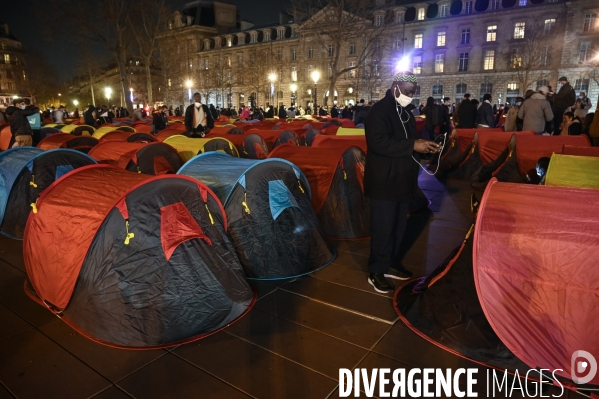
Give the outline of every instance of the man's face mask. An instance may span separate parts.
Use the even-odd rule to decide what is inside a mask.
[[[394,96],[396,101],[400,106],[405,107],[412,103],[412,98],[408,97],[409,96],[404,95],[398,87],[397,86],[394,90]]]

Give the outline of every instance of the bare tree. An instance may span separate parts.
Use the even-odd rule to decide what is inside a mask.
[[[372,14],[375,9],[375,2],[371,0],[292,0],[293,13],[298,17],[302,16],[308,19],[300,29],[300,34],[312,40],[325,56],[328,72],[322,75],[328,76],[328,102],[332,105],[337,80],[345,73],[358,68],[371,57],[383,32],[382,23],[380,27],[375,27],[372,20]],[[352,65],[346,62],[345,57],[341,57],[342,53],[352,57]]]
[[[58,82],[58,74],[55,68],[48,62],[46,58],[41,52],[32,49],[28,51],[28,57],[30,61],[26,68],[26,90],[28,95],[32,98],[32,102],[41,106],[54,105],[57,101],[55,98],[60,89]]]
[[[153,97],[151,67],[154,57],[158,49],[158,37],[165,28],[170,14],[170,10],[165,0],[140,0],[137,4],[135,13],[128,14],[128,20],[131,25],[132,31],[138,45],[138,50],[144,65],[146,77],[146,84],[148,95],[148,103],[153,105]]]
[[[130,23],[130,14],[139,12],[133,0],[104,0],[101,5],[92,2],[73,0],[55,0],[51,2],[45,2],[40,0],[36,4],[37,11],[43,15],[46,22],[46,32],[50,37],[61,38],[71,41],[76,40],[80,46],[100,45],[114,57],[119,73],[119,86],[120,96],[125,99],[128,112],[133,113],[132,103],[127,93],[125,85],[127,81],[127,56],[134,39]],[[61,26],[61,29],[55,29],[55,26]]]
[[[243,70],[245,86],[249,88],[252,92],[256,94],[255,102],[258,104],[262,95],[263,97],[263,101],[270,98],[270,82],[268,81],[269,67],[268,58],[269,60],[269,53],[264,51],[258,51],[250,54],[250,60],[246,63],[247,67]]]
[[[559,44],[557,32],[562,29],[562,24],[553,23],[548,25],[542,21],[535,20],[527,21],[522,31],[517,33],[523,35],[523,38],[516,40],[515,44],[509,46],[507,50],[503,53],[503,57],[507,64],[509,69],[513,71],[515,77],[523,94],[534,82],[547,80],[551,75],[555,63],[560,61],[557,59],[552,59],[551,54],[558,54]]]

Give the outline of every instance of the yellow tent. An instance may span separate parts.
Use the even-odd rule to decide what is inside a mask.
[[[175,148],[180,154],[184,161],[188,161],[195,156],[202,153],[212,151],[217,151],[226,153],[235,157],[239,157],[238,151],[234,144],[224,138],[191,138],[181,135],[175,135],[164,140],[164,143],[168,144]]]
[[[583,188],[599,188],[599,161],[599,157],[578,156],[555,154],[552,155],[546,176],[546,186],[557,186]]]
[[[71,125],[66,125],[61,128],[60,130],[64,133],[74,134],[78,135],[87,136],[91,136],[95,130],[96,129],[91,126],[87,125],[77,125],[69,124]]]
[[[365,133],[364,129],[362,128],[345,128],[341,127],[337,130],[336,134],[337,136],[358,135],[364,135]]]
[[[93,137],[99,140],[103,136],[107,133],[114,131],[120,131],[135,132],[137,131],[133,128],[129,126],[106,126],[98,128],[93,134]]]

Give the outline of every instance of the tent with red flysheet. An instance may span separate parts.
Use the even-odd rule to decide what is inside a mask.
[[[588,137],[584,135],[573,136],[516,135],[515,146],[502,166],[496,172],[493,176],[502,182],[507,182],[522,183],[527,182],[538,183],[538,177],[536,171],[536,166],[539,159],[545,157],[550,158],[554,152],[561,153],[564,145],[584,146],[589,147],[590,143]]]
[[[148,133],[135,132],[113,131],[106,134],[101,137],[100,141],[114,140],[132,142],[146,142],[144,143],[154,142],[158,141],[153,135]]]
[[[47,188],[56,180],[71,170],[96,163],[93,159],[81,152],[69,149],[57,149],[46,151],[33,147],[19,147],[0,153],[0,233],[15,239],[22,239],[26,222],[31,210],[36,211],[36,203],[40,195]]]
[[[182,176],[151,176],[128,172],[109,165],[95,165],[81,168],[66,175],[47,189],[38,201],[38,212],[29,218],[24,236],[24,260],[28,277],[27,293],[84,336],[106,345],[123,348],[147,349],[177,345],[197,339],[224,328],[246,313],[253,306],[254,295],[246,280],[227,233],[227,219],[221,204],[213,192],[197,180]]]
[[[367,146],[366,139],[365,135],[347,136],[317,135],[314,139],[311,146],[318,148],[329,148],[347,145],[353,145],[360,148],[365,152],[367,152]]]
[[[476,224],[472,226],[465,239],[430,276],[411,281],[395,292],[394,305],[399,316],[405,324],[422,337],[444,349],[488,367],[524,374],[530,369],[551,369],[544,376],[546,382],[554,369],[562,385],[582,391],[599,388],[599,373],[589,382],[594,386],[572,384],[572,356],[581,349],[599,357],[599,341],[596,336],[599,313],[599,270],[596,265],[599,254],[599,226],[594,208],[599,201],[599,190],[501,183],[494,178],[489,184],[479,207]],[[563,206],[576,197],[576,206]]]
[[[12,133],[9,124],[0,124],[0,151],[4,151],[8,149],[11,143],[12,139]]]
[[[599,157],[599,147],[582,147],[571,145],[564,145],[563,147],[562,154],[567,155],[573,155],[588,156]]]
[[[175,148],[167,144],[158,142],[151,143],[135,142],[111,141],[104,141],[95,146],[88,154],[99,163],[115,165],[127,170],[135,172],[153,175],[172,174],[176,173],[183,164],[183,160]]]
[[[251,133],[245,134],[230,134],[214,133],[212,131],[205,138],[214,138],[218,137],[223,138],[231,142],[237,149],[239,157],[251,159],[264,159],[268,157],[269,150],[267,145],[263,138],[259,135]]]
[[[439,161],[438,170],[444,172],[450,172],[458,168],[461,163],[465,161],[472,151],[474,139],[476,132],[479,131],[487,133],[490,132],[502,132],[502,129],[496,129],[487,128],[483,129],[454,129],[454,131],[446,137],[446,141],[444,151]]]
[[[229,222],[229,232],[247,276],[251,278],[268,279],[290,278],[313,272],[331,263],[335,257],[335,253],[326,242],[311,204],[311,195],[309,183],[298,167],[282,159],[251,160],[235,158],[222,153],[210,152],[195,157],[186,163],[178,173],[198,179],[211,188],[223,203]]]
[[[256,134],[262,137],[267,145],[270,152],[271,151],[278,146],[282,144],[293,144],[299,147],[299,139],[297,135],[294,131],[290,130],[264,130],[252,129],[248,131],[247,130],[246,134]]]
[[[364,238],[369,236],[370,220],[369,206],[363,190],[364,167],[366,158],[365,153],[357,147],[346,145],[333,148],[318,148],[302,146],[281,145],[269,154],[269,158],[282,158],[291,162],[301,169],[309,181],[312,193],[312,205],[320,222],[324,235],[331,238],[346,239]]]
[[[90,136],[74,136],[70,134],[59,133],[47,136],[38,143],[37,147],[43,150],[49,150],[59,148],[67,148],[77,150],[84,153],[88,153],[99,142],[97,139]]]

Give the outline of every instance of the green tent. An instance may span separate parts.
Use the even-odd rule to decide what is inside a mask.
[[[575,187],[580,188],[599,188],[599,161],[598,157],[563,155],[553,153],[546,175],[546,185],[551,186]]]

